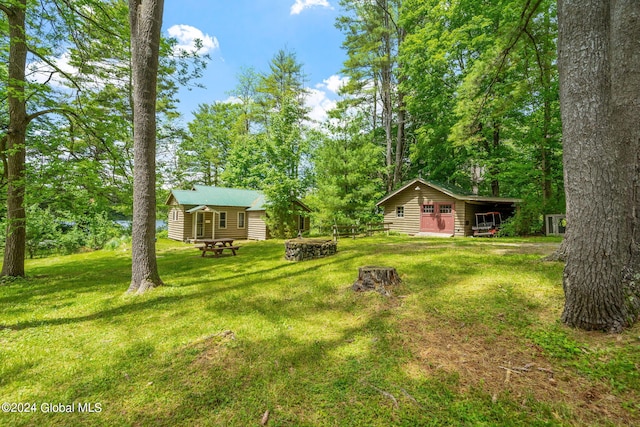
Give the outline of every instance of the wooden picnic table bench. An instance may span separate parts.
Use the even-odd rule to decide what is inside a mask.
[[[200,240],[196,243],[201,243],[195,246],[200,250],[202,254],[201,256],[204,258],[207,252],[212,252],[214,256],[218,256],[222,254],[224,250],[230,250],[235,257],[237,251],[241,247],[233,245],[234,239],[228,238],[221,238],[219,239],[212,239]]]

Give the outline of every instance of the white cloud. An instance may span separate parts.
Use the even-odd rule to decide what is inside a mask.
[[[329,111],[336,107],[337,102],[328,98],[326,92],[321,90],[308,88],[308,93],[305,102],[305,104],[310,110],[308,115],[311,121],[318,124],[327,120]]]
[[[316,88],[325,88],[334,93],[338,94],[338,92],[342,87],[348,83],[349,79],[348,77],[342,77],[338,75],[333,75],[326,79],[322,81],[324,82],[317,85],[316,84]]]
[[[175,38],[178,42],[177,46],[175,47],[176,51],[197,52],[200,54],[206,54],[219,48],[219,42],[217,38],[203,33],[200,29],[187,25],[182,24],[178,25],[174,25],[167,30],[169,36]],[[196,45],[196,40],[200,40],[201,46],[199,50]]]
[[[315,6],[319,6],[324,7],[331,8],[330,3],[326,0],[295,0],[295,3],[291,6],[290,13],[292,15],[296,15],[301,13],[305,9]]]
[[[229,104],[243,104],[243,102],[239,97],[233,96],[229,96],[226,100],[222,101],[222,103]]]
[[[67,80],[61,72],[65,73],[70,76],[74,76],[77,74],[78,70],[70,64],[70,56],[69,52],[65,52],[58,58],[53,59],[51,62],[55,67],[41,61],[33,62],[27,66],[27,79],[32,82],[43,84],[47,83],[55,87],[64,87]]]

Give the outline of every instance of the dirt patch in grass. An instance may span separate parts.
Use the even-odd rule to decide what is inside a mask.
[[[558,243],[494,243],[491,252],[497,255],[505,255],[518,254],[531,255],[538,254],[544,256],[548,256],[555,252],[559,245]]]
[[[410,252],[430,250],[435,250],[439,251],[450,248],[457,248],[461,249],[478,247],[482,248],[482,252],[498,255],[533,255],[548,256],[555,252],[560,243],[552,242],[534,242],[530,243],[518,242],[503,242],[498,239],[491,240],[487,239],[478,240],[474,239],[472,240],[466,240],[442,242],[420,241],[405,243],[397,243],[379,244],[377,248],[389,252]]]
[[[609,385],[586,378],[545,357],[542,349],[521,339],[505,334],[498,335],[482,327],[445,324],[435,326],[431,323],[412,320],[404,323],[402,327],[403,341],[414,357],[407,367],[408,371],[421,375],[436,375],[440,372],[455,373],[459,376],[459,393],[465,393],[472,389],[485,391],[495,402],[501,399],[510,399],[521,404],[524,410],[531,399],[548,404],[560,422],[572,425],[640,425],[640,417],[626,410],[622,398],[613,393]],[[570,418],[560,415],[561,406],[568,408],[571,413]],[[636,401],[639,396],[624,395],[624,401]]]

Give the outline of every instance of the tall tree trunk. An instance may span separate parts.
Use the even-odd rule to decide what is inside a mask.
[[[128,292],[142,293],[149,289],[163,284],[158,274],[155,251],[156,185],[155,158],[156,152],[156,105],[160,34],[163,9],[163,0],[129,0],[129,15],[131,30],[131,40],[133,87],[134,145],[134,188],[132,236],[132,280]]]
[[[26,0],[21,0],[13,3],[12,7],[1,6],[2,11],[7,15],[9,26],[10,44],[8,74],[8,84],[9,124],[6,147],[7,151],[7,225],[2,276],[24,276],[25,243],[26,239],[24,198],[25,188],[26,130],[28,123],[26,109],[25,86],[25,74],[27,53],[25,25],[26,17]]]
[[[551,125],[552,119],[551,106],[553,91],[551,87],[552,64],[551,63],[553,56],[549,55],[550,33],[551,22],[549,9],[544,10],[544,28],[543,51],[542,55],[538,52],[540,70],[541,74],[541,83],[543,90],[544,113],[543,124],[543,132],[541,152],[542,187],[543,203],[546,207],[547,203],[553,198],[552,189],[551,166],[550,162],[548,158],[552,139],[551,134]]]
[[[498,123],[494,123],[493,132],[492,145],[491,150],[494,160],[494,161],[491,167],[491,173],[492,179],[491,183],[492,195],[494,197],[500,197],[500,188],[499,181],[497,177],[499,172],[499,168],[495,160],[498,160],[495,158],[498,154],[500,143],[500,126]]]
[[[402,76],[398,79],[397,96],[397,124],[396,147],[395,166],[394,170],[393,183],[394,187],[398,185],[402,180],[402,167],[404,163],[404,158],[406,143],[406,135],[405,131],[406,119],[406,108],[403,90],[401,87],[406,78]],[[402,44],[406,36],[406,32],[404,28],[397,28],[398,38],[398,47]]]
[[[624,288],[632,258],[633,233],[637,220],[637,203],[634,192],[640,145],[640,129],[637,125],[640,108],[640,3],[635,0],[606,1],[600,0],[560,0],[558,4],[560,93],[563,133],[567,218],[570,228],[567,237],[567,255],[563,281],[565,304],[562,320],[569,325],[589,330],[618,331],[636,321],[638,307],[633,305],[633,297],[637,300],[640,294],[636,288]]]
[[[398,102],[397,125],[397,129],[395,153],[395,158],[393,180],[393,185],[394,189],[402,180],[402,167],[404,163],[404,157],[406,137],[405,132],[405,120],[406,110],[404,102],[404,94],[400,91],[398,91]]]
[[[381,81],[382,91],[381,96],[383,110],[382,113],[382,119],[385,132],[386,156],[387,178],[387,191],[390,192],[394,186],[394,166],[392,126],[393,122],[392,77],[393,79],[391,53],[391,27],[390,18],[388,12],[388,1],[384,0],[377,3],[382,17],[382,40]]]

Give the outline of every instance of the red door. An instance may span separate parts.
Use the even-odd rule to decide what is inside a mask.
[[[426,203],[422,206],[421,223],[421,231],[426,232],[454,234],[455,223],[454,208],[454,203],[434,203]]]

